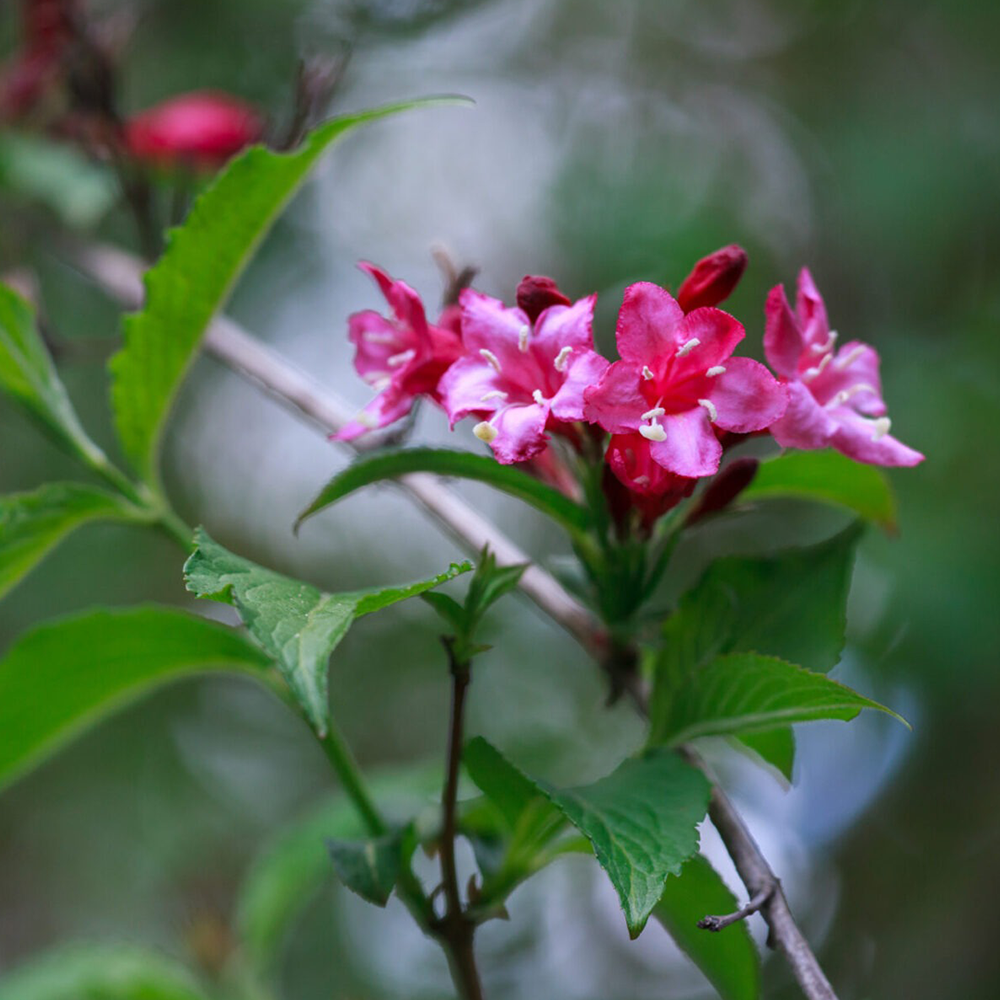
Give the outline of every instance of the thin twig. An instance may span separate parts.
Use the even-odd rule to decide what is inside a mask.
[[[807,1000],[838,1000],[792,915],[779,882],[733,804],[714,782],[708,812],[751,898],[767,890],[770,894],[760,911],[770,929],[769,942],[784,954]],[[335,434],[353,414],[337,397],[248,335],[229,319],[215,319],[206,337],[205,348],[225,364],[252,379],[326,431]],[[501,564],[530,562],[529,558],[497,529],[453,494],[439,478],[424,473],[402,477],[400,483],[456,537],[476,552],[487,542]],[[601,658],[607,647],[590,613],[560,586],[556,579],[534,564],[521,577],[520,587],[538,606],[576,638],[589,653]],[[79,267],[126,306],[137,308],[142,302],[141,263],[130,255],[106,246],[88,246],[72,253]],[[645,692],[636,686],[631,692],[640,712],[648,708]],[[682,754],[698,766],[706,769],[691,748],[682,748]]]
[[[733,924],[743,920],[760,910],[775,890],[775,885],[771,884],[756,894],[745,905],[734,912],[723,916],[709,915],[698,921],[697,926],[700,929],[717,932]]]

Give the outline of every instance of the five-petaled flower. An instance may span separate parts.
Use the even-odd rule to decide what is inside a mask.
[[[339,440],[351,440],[370,430],[385,426],[407,415],[419,395],[427,395],[439,402],[438,384],[443,374],[462,352],[457,308],[449,307],[443,312],[437,325],[428,323],[423,305],[417,293],[405,282],[392,279],[385,271],[366,261],[357,265],[375,280],[391,309],[393,318],[387,318],[372,309],[357,313],[349,317],[349,338],[356,348],[355,365],[359,375],[379,393],[361,412],[358,417],[333,437]]]
[[[836,350],[837,333],[830,329],[824,304],[806,267],[799,274],[795,314],[790,308],[783,285],[773,287],[766,303],[765,355],[774,370],[787,385],[790,403],[784,416],[769,428],[780,446],[806,449],[833,447],[857,461],[884,466],[913,466],[925,457],[889,435],[890,422],[882,396],[878,355],[872,347],[854,340]]]
[[[686,315],[678,304],[662,287],[641,281],[626,288],[616,330],[617,344],[622,360],[610,366],[598,384],[586,390],[585,417],[616,435],[636,432],[650,442],[650,455],[663,469],[680,476],[696,478],[715,474],[723,451],[715,429],[746,433],[767,428],[785,412],[786,392],[762,365],[750,359],[730,357],[745,333],[741,324],[730,315],[715,308],[698,308]]]
[[[522,307],[507,308],[502,302],[467,288],[460,296],[462,336],[466,354],[449,369],[438,387],[452,426],[469,414],[479,418],[473,433],[492,447],[497,460],[505,464],[524,461],[540,453],[548,441],[546,430],[557,432],[568,430],[567,424],[583,419],[584,389],[594,383],[609,364],[593,350],[592,329],[594,294],[567,306],[557,300],[539,313],[534,321]],[[538,279],[526,278],[525,282],[538,283]]]

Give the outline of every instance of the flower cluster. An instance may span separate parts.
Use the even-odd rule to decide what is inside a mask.
[[[693,492],[698,481],[718,473],[725,448],[749,434],[770,432],[781,447],[807,449],[833,447],[857,461],[880,465],[914,465],[924,457],[889,435],[875,349],[854,340],[840,347],[808,270],[802,269],[794,314],[780,285],[771,290],[766,307],[765,354],[774,374],[759,362],[733,354],[746,333],[740,321],[717,307],[733,291],[747,264],[745,252],[730,245],[699,261],[674,297],[659,285],[641,281],[626,288],[615,328],[619,361],[605,359],[593,348],[595,294],[572,302],[549,277],[525,276],[512,306],[467,287],[433,325],[413,289],[370,264],[360,265],[376,282],[389,305],[391,318],[370,310],[349,317],[350,338],[356,348],[355,368],[379,394],[337,438],[347,440],[405,417],[419,397],[426,396],[445,409],[452,427],[467,416],[476,420],[473,431],[503,464],[528,463],[531,471],[557,482],[559,464],[550,447],[553,434],[578,451],[604,439],[605,489],[612,511],[635,510],[647,525]]]

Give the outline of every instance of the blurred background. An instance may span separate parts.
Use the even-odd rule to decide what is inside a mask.
[[[297,59],[351,51],[332,112],[433,93],[467,93],[477,105],[416,111],[345,138],[275,229],[237,291],[230,314],[359,406],[368,398],[350,363],[345,317],[382,302],[354,262],[370,258],[420,290],[431,309],[442,293],[431,245],[480,270],[476,287],[508,300],[523,273],[552,274],[572,297],[598,291],[598,339],[608,352],[623,286],[643,278],[676,287],[696,259],[730,241],[749,250],[751,267],[727,307],[747,325],[749,351],[759,356],[766,290],[810,265],[837,330],[877,346],[895,435],[928,456],[919,468],[890,472],[899,499],[899,535],[868,534],[858,558],[842,677],[910,717],[914,733],[876,718],[803,730],[793,789],[715,748],[731,786],[780,874],[842,1000],[999,996],[1000,738],[997,734],[1000,456],[992,432],[1000,420],[1000,7],[995,2],[696,0],[93,0],[93,12],[135,19],[121,66],[123,111],[133,112],[184,90],[221,88],[255,103],[279,123],[288,117]],[[211,969],[248,867],[286,820],[327,797],[336,786],[307,733],[268,696],[240,682],[215,679],[172,686],[104,723],[0,796],[0,970],[72,939],[143,942]],[[202,359],[185,387],[165,456],[171,491],[182,514],[240,553],[333,590],[436,573],[461,552],[389,488],[355,497],[291,534],[293,517],[346,458],[310,428],[216,363]],[[111,449],[104,360],[118,337],[118,309],[73,268],[62,241],[67,232],[137,246],[107,169],[25,129],[0,133],[0,271],[33,270],[50,332],[63,346],[61,372],[88,428]],[[541,996],[593,999],[712,995],[655,927],[630,946],[612,893],[581,858],[560,863],[511,899],[512,923],[486,925],[479,946],[490,998]],[[642,738],[627,706],[605,710],[602,680],[581,654],[519,597],[494,618],[497,648],[480,662],[468,722],[525,767],[556,782],[594,779]],[[334,708],[365,766],[393,769],[442,757],[448,684],[429,612],[413,603],[359,623],[335,655],[331,681]],[[284,997],[448,997],[446,967],[396,903],[379,912],[326,881],[294,926],[283,955]],[[37,621],[95,604],[188,603],[175,547],[139,529],[88,527],[72,537],[0,604],[0,646]],[[694,538],[680,561],[692,575],[706,551],[762,549],[832,530],[830,517],[792,507],[734,519],[717,538]],[[0,399],[0,491],[22,490],[78,471]],[[524,545],[557,560],[563,551],[533,512],[470,488],[465,495]],[[415,433],[423,440],[475,445],[467,429],[450,438],[442,414],[423,412]],[[766,964],[767,997],[796,997],[780,961]],[[0,52],[16,48],[16,10],[0,7]]]

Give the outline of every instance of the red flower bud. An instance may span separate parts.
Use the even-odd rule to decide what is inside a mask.
[[[80,17],[79,0],[22,0],[21,9],[24,42],[27,49],[61,49],[73,36],[73,25],[76,18]]]
[[[516,296],[517,305],[526,313],[533,324],[544,310],[553,305],[571,305],[570,300],[559,289],[555,281],[549,277],[528,275],[523,278],[517,287]]]
[[[183,165],[203,169],[216,169],[245,147],[259,140],[263,133],[263,120],[253,106],[224,93],[204,91],[179,95],[162,102],[130,118],[126,123],[125,138],[128,151],[136,159],[161,166]]]
[[[722,248],[699,261],[679,288],[676,299],[685,313],[700,307],[715,306],[725,300],[734,290],[746,268],[748,261],[747,253],[739,246],[734,244]]]
[[[741,492],[748,487],[756,475],[759,464],[758,459],[751,457],[743,457],[734,460],[720,472],[702,493],[696,506],[688,515],[685,522],[687,526],[693,525],[705,517],[723,510],[728,507]]]

